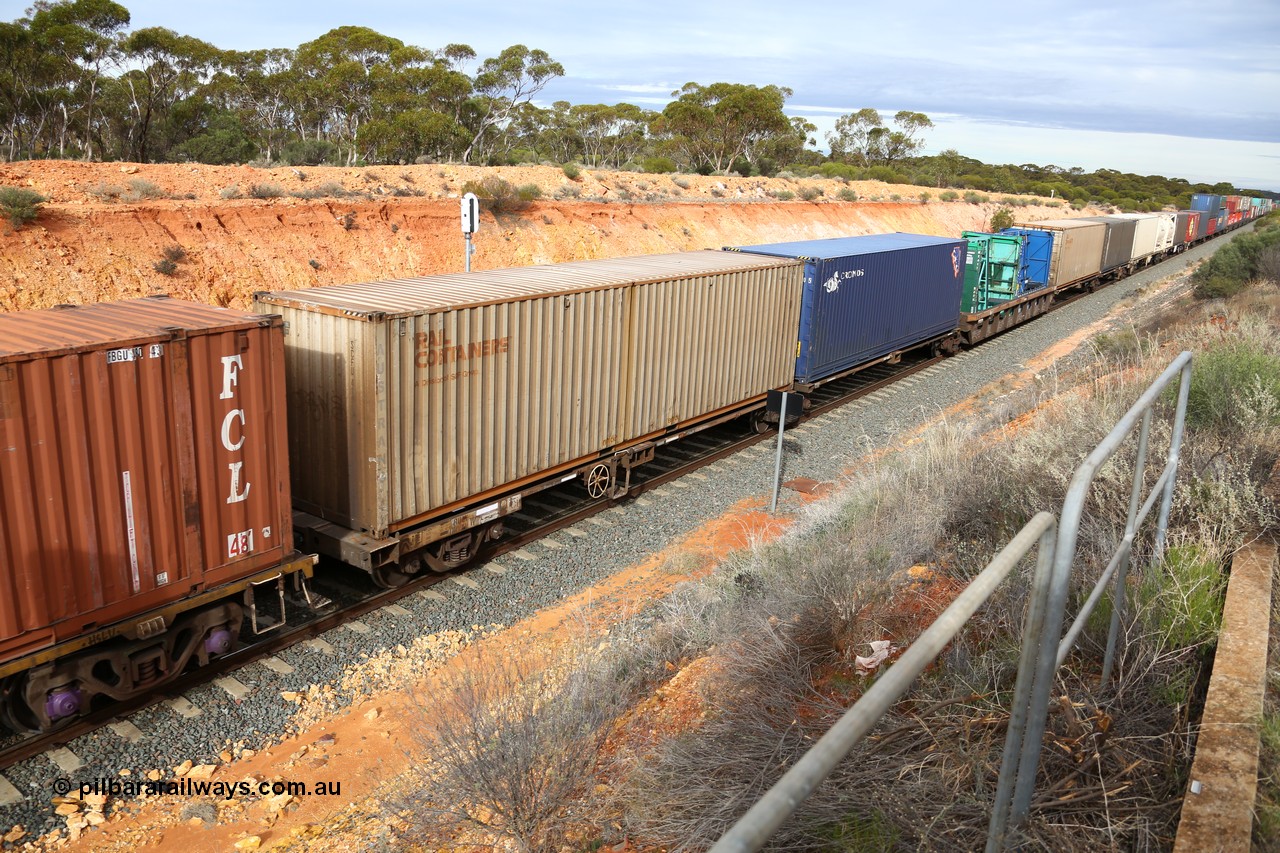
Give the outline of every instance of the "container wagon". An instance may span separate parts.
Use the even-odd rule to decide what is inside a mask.
[[[1052,256],[1053,232],[1029,229],[1007,229],[999,234],[964,232],[970,248],[966,258],[966,287],[958,325],[958,332],[964,344],[974,344],[1046,312],[1054,300],[1046,288]],[[992,289],[991,281],[1002,282]]]
[[[257,294],[256,310],[284,315],[295,523],[306,546],[368,571],[380,585],[395,587],[425,568],[445,571],[469,562],[483,543],[501,535],[503,517],[519,511],[526,496],[576,478],[593,498],[616,498],[628,492],[632,468],[652,459],[659,445],[762,407],[768,391],[787,388],[792,380],[803,268],[796,260],[710,251],[579,262]]]
[[[805,393],[820,385],[882,361],[895,361],[907,350],[934,344],[942,345],[954,335],[963,282],[965,243],[957,239],[902,233],[732,247],[726,247],[728,252],[802,261],[804,276],[795,364],[795,391]]]
[[[246,619],[256,633],[284,623],[284,578],[309,576],[315,559],[293,549],[283,396],[284,372],[282,322],[278,319],[165,298],[152,298],[0,315],[0,718],[13,730],[44,730],[102,704],[139,695],[176,676],[194,661],[202,664],[233,649]],[[280,612],[270,619],[256,607],[276,603]]]

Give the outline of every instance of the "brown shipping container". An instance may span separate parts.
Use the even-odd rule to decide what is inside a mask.
[[[591,459],[598,454],[697,420],[789,384],[794,370],[803,266],[794,260],[710,250],[446,275],[256,295],[257,310],[284,316],[290,400],[290,445],[296,506],[322,518],[381,537]]]
[[[283,395],[283,344],[280,319],[153,296],[145,299],[0,315],[0,662],[187,597],[194,591],[237,580],[280,563],[293,550]]]
[[[1106,228],[1103,223],[1076,219],[1056,219],[1033,222],[1018,222],[1018,227],[1046,230],[1054,233],[1050,271],[1049,287],[1062,287],[1097,275],[1102,267]]]

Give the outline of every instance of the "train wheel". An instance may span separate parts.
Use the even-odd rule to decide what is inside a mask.
[[[26,679],[23,673],[0,681],[0,725],[15,733],[22,733],[39,731],[39,724],[25,701],[24,690]]]
[[[372,576],[375,583],[380,587],[387,589],[393,589],[403,586],[411,580],[413,575],[404,571],[395,564],[376,567],[372,571]]]
[[[480,543],[486,539],[484,529],[480,528],[430,545],[422,552],[422,559],[428,568],[435,572],[444,573],[462,568],[471,562],[478,552]]]
[[[603,498],[609,492],[613,479],[613,472],[610,466],[604,463],[598,463],[583,475],[582,479],[589,496],[593,499]]]
[[[774,430],[774,425],[768,422],[765,411],[761,410],[754,413],[750,416],[750,425],[753,432],[759,435],[764,435]]]

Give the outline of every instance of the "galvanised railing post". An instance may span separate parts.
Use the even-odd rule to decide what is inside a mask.
[[[1121,546],[1122,556],[1115,583],[1116,592],[1113,596],[1113,606],[1108,635],[1108,639],[1100,681],[1100,685],[1104,685],[1110,680],[1120,628],[1127,601],[1126,584],[1132,546],[1136,529],[1135,519],[1139,508],[1141,490],[1144,480],[1150,427],[1153,411],[1149,408],[1144,413],[1140,432],[1132,486],[1123,542]]]
[[[1044,528],[1039,541],[1037,560],[1028,610],[1023,631],[1023,639],[1015,688],[992,813],[989,821],[987,853],[998,853],[1004,846],[1015,784],[1017,778],[1018,756],[1024,747],[1031,693],[1036,670],[1037,651],[1044,638],[1044,625],[1057,529],[1055,524],[1050,524]]]
[[[1174,424],[1167,464],[1171,472],[1166,485],[1157,522],[1156,537],[1154,547],[1154,555],[1157,560],[1163,556],[1168,521],[1171,510],[1175,478],[1185,426],[1185,420],[1191,377],[1190,353],[1184,353],[1187,359],[1181,378]]]
[[[1077,468],[1068,488],[1061,513],[1043,639],[1038,649],[1038,664],[1032,692],[1028,726],[1018,770],[1010,821],[1013,826],[1020,826],[1028,817],[1046,724],[1049,695],[1058,665],[1062,662],[1119,561],[1122,553],[1117,553],[1078,615],[1067,636],[1059,643],[1081,519],[1089,489],[1098,470],[1115,452],[1134,427],[1140,414],[1150,409],[1175,375],[1181,373],[1181,386],[1168,462],[1152,494],[1135,519],[1135,526],[1141,523],[1163,488],[1163,508],[1171,505],[1173,484],[1190,379],[1191,352],[1182,352],[1166,369]],[[1131,545],[1131,539],[1126,538],[1121,550]],[[1167,513],[1161,517],[1167,524]]]

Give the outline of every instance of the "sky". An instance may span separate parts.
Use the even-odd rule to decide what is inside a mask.
[[[590,0],[443,2],[436,0],[305,0],[220,0],[208,3],[176,3],[171,0],[118,0],[132,13],[131,29],[161,25],[225,48],[295,47],[341,25],[362,25],[426,49],[466,43],[483,59],[517,43],[547,51],[567,72],[543,91],[535,102],[628,103],[659,110],[685,82],[778,85],[793,90],[786,111],[817,124],[820,149],[838,116],[873,106],[887,118],[902,109],[926,113],[937,126],[925,134],[926,154],[952,149],[985,162],[1106,168],[1280,192],[1280,3],[1275,0],[1085,0],[1024,3],[855,0],[799,6],[756,0],[649,0],[643,3]],[[21,17],[26,4],[0,0],[0,20]]]

